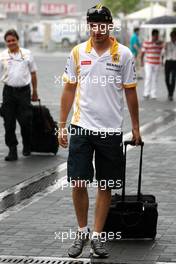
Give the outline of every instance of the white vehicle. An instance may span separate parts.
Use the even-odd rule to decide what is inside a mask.
[[[31,26],[30,26],[28,30],[28,31],[29,37],[28,35],[29,42],[34,43],[42,43],[44,38],[44,25],[42,24],[35,24]]]
[[[61,20],[54,24],[53,27],[52,37],[53,41],[57,43],[61,43],[63,47],[68,47],[69,45],[79,43],[79,37],[77,28],[77,21],[74,19],[61,19]]]
[[[62,46],[66,47],[70,45],[79,43],[87,39],[86,22],[85,24],[84,20],[80,20],[76,18],[65,18],[60,20],[52,21],[41,21],[41,22],[37,24],[33,24],[29,29],[29,41],[32,43],[42,43],[44,40],[46,25],[49,24],[51,28],[50,37],[51,35],[51,41],[62,44]]]
[[[74,24],[69,21],[71,23],[68,23],[68,21],[58,20],[60,21],[43,21],[37,24],[33,24],[29,29],[29,41],[32,43],[42,43],[44,40],[46,32],[46,28],[48,24],[49,25],[51,30],[50,35],[51,41],[55,42],[56,43],[60,43],[64,46],[68,46],[71,44],[77,43],[78,39],[78,34],[76,30],[74,29],[77,28],[73,26]]]

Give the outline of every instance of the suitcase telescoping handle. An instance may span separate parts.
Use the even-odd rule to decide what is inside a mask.
[[[139,201],[141,196],[141,188],[142,172],[142,164],[143,152],[144,142],[141,142],[139,146],[141,147],[140,155],[139,168],[138,186],[137,196],[137,200]],[[125,199],[125,192],[126,176],[126,163],[127,151],[127,147],[128,145],[135,146],[133,142],[131,141],[124,141],[125,150],[124,153],[124,175],[123,179],[122,196],[122,201],[126,200]]]
[[[41,99],[39,98],[38,97],[37,101],[31,103],[38,103],[41,108]]]
[[[39,97],[36,102],[33,103],[38,103],[39,107],[39,109],[40,117],[44,119],[43,113],[42,109],[41,100]]]
[[[40,108],[41,106],[41,99],[39,97],[37,100],[39,104]]]
[[[41,99],[39,97],[37,101],[39,105],[40,116],[43,118],[43,116],[41,104]]]

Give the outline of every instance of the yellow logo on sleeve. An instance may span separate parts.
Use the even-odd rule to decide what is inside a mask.
[[[118,52],[117,54],[113,54],[112,57],[112,61],[115,63],[119,63],[120,58],[120,54]]]

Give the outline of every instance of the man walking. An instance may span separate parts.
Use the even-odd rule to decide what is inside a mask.
[[[175,88],[176,80],[176,31],[173,30],[170,35],[171,39],[171,41],[167,43],[166,44],[164,51],[165,67],[165,79],[168,91],[168,99],[171,101],[173,101],[173,97]]]
[[[137,78],[140,79],[141,79],[140,72],[139,56],[141,45],[140,41],[139,36],[140,29],[139,28],[135,28],[133,33],[130,39],[130,49],[133,54],[135,58],[136,64],[137,74]]]
[[[110,10],[100,4],[89,9],[87,13],[87,21],[90,31],[90,39],[87,41],[74,47],[68,60],[64,75],[65,83],[61,101],[59,143],[64,148],[68,147],[68,142],[66,130],[66,124],[68,116],[74,100],[74,111],[70,128],[71,135],[69,148],[68,167],[68,182],[74,181],[74,186],[72,190],[72,196],[78,223],[77,237],[68,251],[69,257],[78,257],[82,252],[84,246],[90,236],[90,232],[87,221],[88,215],[89,200],[86,183],[93,181],[94,172],[93,163],[93,156],[95,153],[95,158],[96,180],[98,184],[93,232],[91,239],[91,247],[92,253],[100,257],[108,257],[108,252],[103,243],[101,235],[108,212],[111,201],[111,188],[116,186],[116,182],[121,176],[123,151],[122,136],[123,110],[123,90],[125,93],[131,117],[132,124],[133,140],[137,146],[141,140],[139,128],[138,109],[138,103],[136,91],[136,78],[134,58],[130,50],[126,47],[117,42],[115,38],[111,37],[109,30],[113,23]],[[106,182],[106,188],[101,188],[101,181]]]
[[[130,44],[130,49],[136,59],[137,59],[138,54],[139,52],[139,48],[140,50],[141,46],[139,38],[139,28],[135,28],[132,37],[131,35]]]
[[[32,84],[33,89],[32,96],[32,101],[36,101],[38,99],[37,90],[37,86],[36,65],[30,51],[19,47],[19,37],[17,31],[13,30],[8,30],[5,34],[4,39],[8,48],[0,54],[0,72],[1,80],[4,84],[3,95],[3,101],[1,110],[1,114],[4,119],[5,135],[5,142],[9,149],[9,154],[5,158],[6,161],[14,161],[18,159],[17,150],[17,145],[18,143],[15,132],[16,128],[16,121],[17,119],[21,127],[21,131],[23,142],[23,156],[30,156],[31,132],[31,119],[32,121],[31,96],[30,84],[32,80]]]
[[[152,40],[150,41],[145,41],[142,46],[141,62],[141,66],[144,66],[145,74],[144,89],[144,93],[143,95],[145,99],[148,99],[150,96],[153,100],[157,98],[157,91],[158,79],[159,71],[161,63],[161,57],[163,46],[163,42],[159,40],[159,32],[157,29],[153,29],[152,34]],[[144,63],[144,54],[145,56],[145,66]]]

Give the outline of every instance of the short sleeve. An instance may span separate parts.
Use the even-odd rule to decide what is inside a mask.
[[[74,50],[72,50],[69,57],[68,57],[64,72],[63,77],[62,77],[64,82],[75,83],[77,82],[77,67],[75,57]]]
[[[33,57],[31,53],[29,55],[29,68],[31,73],[34,72],[38,71],[37,70],[37,66]]]
[[[133,56],[130,51],[130,54],[129,52],[128,56],[126,60],[126,63],[124,65],[122,69],[122,84],[123,88],[132,88],[136,87],[137,83],[136,69],[135,65],[135,61]]]
[[[130,46],[133,48],[135,42],[134,37],[133,35],[130,40]]]
[[[141,43],[139,37],[137,37],[137,45],[140,49],[141,47]]]

